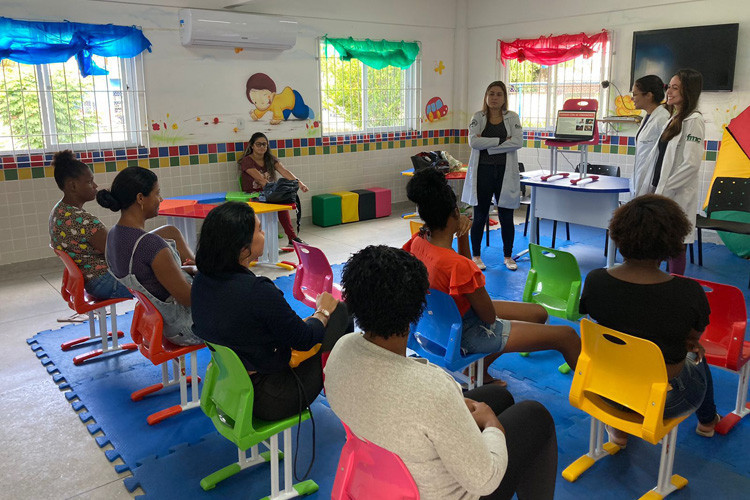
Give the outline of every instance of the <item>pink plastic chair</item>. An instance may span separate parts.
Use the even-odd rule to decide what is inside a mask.
[[[332,500],[419,500],[419,491],[409,471],[399,456],[354,435],[346,424],[342,423],[346,432],[347,440],[342,450],[332,491]]]
[[[293,291],[294,298],[315,309],[317,296],[324,291],[331,293],[337,300],[341,300],[341,288],[333,282],[333,275],[331,267],[324,253],[318,248],[296,242],[292,242],[300,263],[296,270]]]

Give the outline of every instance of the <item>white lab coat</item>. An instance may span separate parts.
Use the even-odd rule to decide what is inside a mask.
[[[654,163],[649,164],[648,159],[652,150],[657,146],[659,138],[666,124],[670,118],[670,112],[663,106],[659,106],[652,111],[651,115],[645,123],[641,125],[638,132],[635,147],[635,154],[634,171],[631,181],[631,192],[634,196],[638,196],[636,186],[636,181],[639,177],[639,173],[650,181],[653,177],[653,171]],[[654,162],[657,157],[653,157]]]
[[[680,205],[693,226],[698,209],[699,175],[704,148],[705,125],[701,114],[696,111],[684,119],[680,134],[669,141],[666,149],[659,181],[653,193],[665,196],[672,199]],[[636,180],[636,196],[650,192],[651,181],[653,176],[653,167],[650,175],[639,174]],[[655,165],[658,154],[658,147],[654,147],[651,152],[647,161],[649,165]],[[685,244],[694,242],[694,231],[691,231],[684,240]]]
[[[523,145],[523,132],[518,114],[512,111],[505,111],[503,121],[508,133],[507,139],[500,145],[498,137],[479,137],[486,125],[487,121],[486,115],[481,111],[475,113],[468,127],[468,142],[472,149],[462,194],[462,201],[473,206],[478,205],[477,194],[477,174],[480,152],[486,149],[491,154],[506,153],[506,166],[498,207],[514,209],[519,208],[521,194],[517,152]]]

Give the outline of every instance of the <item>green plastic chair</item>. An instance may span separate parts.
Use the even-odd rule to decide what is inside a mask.
[[[582,284],[581,274],[577,261],[571,253],[534,244],[529,244],[529,252],[531,264],[524,290],[523,297],[524,302],[535,303],[543,306],[550,315],[571,321],[576,322],[584,315],[579,313],[579,307]],[[562,373],[568,373],[571,368],[565,363],[557,369]]]
[[[230,348],[206,342],[213,358],[207,369],[200,403],[201,409],[213,422],[218,432],[238,446],[239,461],[223,468],[202,479],[200,483],[202,488],[207,491],[214,488],[219,482],[245,469],[267,461],[271,461],[271,494],[262,500],[286,499],[313,493],[318,490],[318,486],[312,479],[293,485],[292,462],[292,437],[291,428],[301,420],[297,415],[282,420],[270,422],[253,417],[254,390],[249,375],[237,355]],[[284,462],[284,489],[279,491],[279,459],[286,455],[289,459]],[[278,435],[284,432],[284,452],[280,454],[278,446]],[[269,451],[258,454],[258,446],[262,442]],[[302,413],[301,421],[307,420],[311,416],[308,409]],[[270,445],[265,441],[270,438]],[[249,448],[250,456],[246,456]]]

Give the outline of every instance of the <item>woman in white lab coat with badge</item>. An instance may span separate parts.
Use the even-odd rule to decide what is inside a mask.
[[[666,91],[666,106],[671,115],[659,138],[657,145],[651,151],[646,161],[646,165],[653,165],[649,172],[638,171],[635,181],[635,196],[651,192],[671,198],[680,205],[690,221],[694,224],[698,207],[699,175],[704,148],[705,125],[701,113],[696,110],[702,87],[702,74],[692,69],[680,69],[671,79]],[[683,275],[686,267],[685,247],[678,257],[667,260],[670,273]],[[694,242],[693,230],[685,239],[685,244]]]
[[[661,78],[655,75],[647,75],[636,80],[631,91],[635,108],[646,111],[646,115],[641,124],[636,135],[634,171],[631,184],[631,193],[646,194],[642,192],[638,193],[636,181],[642,173],[641,179],[653,177],[653,164],[648,164],[648,159],[651,152],[656,146],[663,129],[670,117],[670,113],[662,103],[665,96],[665,86]],[[646,175],[650,172],[651,176]]]

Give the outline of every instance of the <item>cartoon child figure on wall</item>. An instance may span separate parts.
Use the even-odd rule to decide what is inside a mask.
[[[251,119],[258,121],[266,112],[271,111],[272,117],[270,121],[270,125],[278,125],[282,120],[287,121],[291,115],[300,120],[314,119],[314,111],[304,103],[302,96],[295,90],[287,86],[278,94],[275,82],[267,75],[263,73],[255,73],[246,81],[246,96],[256,109],[251,112]]]

